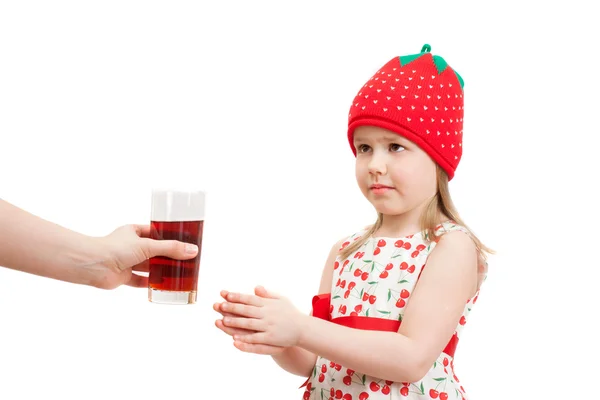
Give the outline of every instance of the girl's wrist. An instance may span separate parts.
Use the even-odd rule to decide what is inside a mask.
[[[299,313],[298,322],[299,330],[299,334],[296,346],[303,348],[307,343],[307,338],[309,337],[312,330],[312,323],[314,318],[310,316],[305,314]]]

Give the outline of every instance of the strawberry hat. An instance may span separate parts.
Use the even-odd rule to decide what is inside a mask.
[[[350,108],[348,131],[348,139],[355,157],[356,150],[353,144],[353,135],[356,128],[363,125],[375,126],[392,131],[415,143],[446,171],[449,180],[453,178],[456,169],[462,155],[463,113],[463,79],[447,63],[442,57],[430,53],[431,47],[426,43],[419,54],[396,57],[389,61],[372,76],[357,94]]]

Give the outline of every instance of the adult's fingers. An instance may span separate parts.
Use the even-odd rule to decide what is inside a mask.
[[[145,272],[149,272],[149,261],[147,260],[143,261],[143,262],[132,267],[133,271]]]
[[[142,240],[142,249],[147,258],[150,258],[158,256],[162,256],[179,260],[185,260],[193,258],[198,254],[198,248],[196,245],[173,240],[155,240],[146,238]]]
[[[133,287],[140,288],[147,288],[148,286],[148,277],[141,276],[134,273],[132,273],[131,278],[127,283],[126,281],[126,285]]]

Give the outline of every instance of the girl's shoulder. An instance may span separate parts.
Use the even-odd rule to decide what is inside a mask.
[[[345,248],[350,245],[354,242],[362,238],[366,234],[367,234],[372,225],[369,225],[359,230],[345,236],[340,239],[334,246],[340,252]]]
[[[470,236],[471,234],[470,230],[466,227],[452,220],[446,220],[436,226],[435,231],[435,235],[438,239],[443,235],[450,232],[459,231],[464,233]]]

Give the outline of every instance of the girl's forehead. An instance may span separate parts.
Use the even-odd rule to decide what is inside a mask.
[[[356,128],[354,135],[354,140],[385,140],[389,141],[400,140],[407,140],[398,134],[382,128],[367,126]]]

